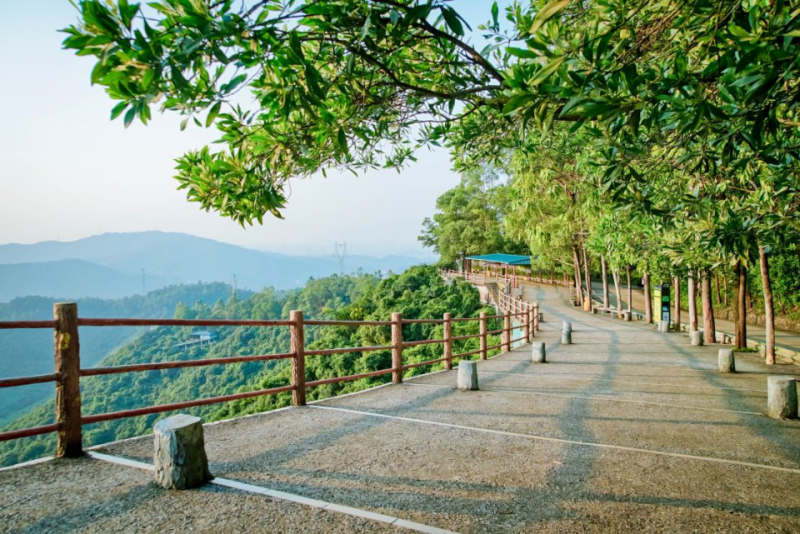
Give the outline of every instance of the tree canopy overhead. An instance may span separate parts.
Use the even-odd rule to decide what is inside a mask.
[[[800,10],[795,1],[745,0],[610,0],[587,3],[569,0],[513,2],[502,16],[496,3],[487,6],[488,22],[479,27],[488,46],[471,44],[470,24],[445,0],[321,0],[305,3],[292,0],[237,2],[230,0],[158,0],[145,7],[125,1],[80,0],[80,23],[66,29],[65,47],[97,59],[91,78],[118,101],[111,116],[149,121],[152,107],[175,111],[200,124],[216,124],[224,150],[198,150],[180,157],[177,177],[190,199],[245,224],[270,213],[280,216],[286,181],[337,166],[354,170],[380,166],[401,167],[420,145],[447,143],[460,166],[494,160],[504,148],[522,148],[529,132],[547,131],[554,120],[587,125],[600,140],[607,185],[618,197],[628,195],[636,201],[649,193],[648,174],[678,167],[712,176],[746,172],[790,176],[797,171]],[[784,179],[777,189],[793,186]]]

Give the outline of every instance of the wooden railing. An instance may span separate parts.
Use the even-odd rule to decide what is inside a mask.
[[[4,441],[57,432],[56,457],[74,457],[82,454],[82,425],[158,413],[292,391],[292,405],[301,406],[306,404],[306,390],[317,386],[391,374],[393,383],[402,383],[404,370],[441,362],[446,370],[450,370],[454,360],[478,355],[485,361],[490,350],[510,351],[512,344],[523,340],[530,343],[538,326],[538,317],[532,314],[532,306],[506,311],[500,315],[489,316],[481,312],[479,317],[455,318],[446,312],[441,319],[403,319],[400,313],[393,313],[390,321],[356,321],[306,320],[302,311],[292,311],[288,320],[194,320],[172,319],[100,319],[79,317],[77,305],[73,303],[54,304],[54,319],[50,321],[30,321],[0,322],[0,329],[54,329],[55,370],[51,374],[0,379],[0,388],[12,387],[49,382],[54,382],[56,394],[55,409],[56,423],[0,433],[0,441]],[[129,365],[88,368],[80,368],[79,327],[115,327],[119,326],[158,326],[201,327],[217,326],[286,327],[290,329],[290,351],[285,353],[146,363]],[[82,377],[270,360],[291,359],[291,381],[287,386],[92,415],[83,415],[81,411],[80,381]],[[306,381],[305,357],[391,350],[393,367],[354,375]],[[304,330],[306,326],[387,326],[391,328],[391,345],[305,350]],[[439,339],[404,341],[402,327],[409,324],[443,324],[443,337]],[[403,357],[403,349],[428,344],[442,344],[442,358],[406,364]],[[479,322],[479,333],[453,336],[453,324],[463,322]],[[478,338],[479,349],[453,354],[454,342]],[[524,326],[524,336],[512,340],[512,319]],[[491,319],[503,319],[503,328],[489,331],[487,322]],[[488,346],[488,335],[501,334],[501,344]]]

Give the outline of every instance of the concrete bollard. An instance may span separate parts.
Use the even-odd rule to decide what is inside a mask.
[[[203,426],[200,418],[183,414],[178,414],[157,422],[154,427],[154,443],[155,447],[154,458],[156,483],[164,488],[180,490],[194,488],[202,485],[213,477],[209,471],[207,458],[204,446]]]
[[[718,361],[719,371],[723,373],[736,373],[735,365],[735,361],[734,354],[732,349],[719,349],[718,354]]]
[[[562,344],[567,345],[572,344],[572,331],[569,331],[565,330],[563,331],[562,332]]]
[[[464,360],[459,363],[458,372],[458,389],[463,391],[472,390],[478,390],[479,388],[477,363],[473,361],[468,361]]]
[[[768,416],[778,419],[796,419],[798,416],[797,382],[794,376],[770,376],[768,379]]]
[[[571,332],[572,330],[572,326],[571,322],[565,321],[563,321],[562,331],[567,331]]]
[[[659,324],[659,329],[658,331],[662,333],[669,333],[670,329],[670,325],[669,321],[660,321]]]
[[[536,342],[532,344],[532,363],[546,363],[546,351],[544,342]]]
[[[690,334],[691,345],[694,346],[703,346],[703,333],[700,331],[691,331]]]

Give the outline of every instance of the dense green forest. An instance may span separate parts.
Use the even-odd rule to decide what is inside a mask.
[[[139,317],[160,318],[171,317],[178,302],[194,302],[212,303],[229,297],[233,289],[225,283],[199,283],[186,285],[176,285],[153,291],[146,294],[110,300],[91,298],[78,299],[79,313],[85,317]],[[53,331],[45,329],[39,330],[0,330],[0,378],[53,373]],[[81,338],[81,358],[83,367],[91,367],[125,342],[141,334],[145,329],[125,327],[121,328],[82,328],[80,332]],[[6,423],[21,415],[25,411],[53,394],[53,384],[40,384],[0,390],[0,424]],[[0,303],[0,321],[43,320],[53,316],[53,302],[67,300],[35,296],[14,299],[7,303]],[[250,291],[240,292],[241,297],[252,295]]]
[[[387,320],[393,312],[401,312],[405,318],[440,318],[446,310],[455,317],[476,316],[483,309],[477,291],[467,283],[444,284],[434,267],[425,266],[383,279],[376,275],[335,276],[309,281],[304,288],[281,295],[270,289],[246,298],[233,297],[212,306],[200,301],[191,307],[178,303],[174,315],[185,318],[265,319],[286,318],[291,310],[300,309],[311,319]],[[289,360],[279,360],[82,378],[83,413],[87,415],[286,385],[289,381]],[[187,339],[193,328],[160,327],[143,333],[101,361],[102,366],[203,358],[221,358],[242,355],[287,352],[289,348],[289,328],[228,327],[213,329],[218,337],[215,343],[186,350],[176,348],[177,344]],[[390,351],[307,357],[307,380],[348,375],[391,367]],[[323,348],[390,344],[390,327],[364,326],[360,327],[314,326],[306,328],[306,347]],[[168,412],[84,426],[84,442],[86,446],[148,433],[155,422]],[[288,393],[184,410],[210,421],[282,407],[291,403]],[[54,436],[40,436],[5,443],[0,446],[0,463],[7,465],[50,454],[54,443]],[[391,379],[386,375],[349,382],[322,386],[308,390],[308,400],[364,389]],[[35,407],[30,413],[8,425],[6,429],[20,428],[52,422],[54,409],[51,401]],[[404,338],[410,340],[439,338],[442,334],[442,325],[413,324],[404,326]],[[423,345],[404,350],[404,361],[412,363],[441,357],[441,345]],[[454,323],[454,335],[477,332],[477,322]],[[475,339],[457,343],[455,353],[478,348]],[[438,365],[408,370],[408,376],[430,371]]]

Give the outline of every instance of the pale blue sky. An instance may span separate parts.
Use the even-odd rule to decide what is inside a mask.
[[[215,213],[206,213],[185,200],[172,177],[175,158],[190,149],[199,148],[214,138],[214,131],[190,128],[180,133],[178,115],[157,115],[147,127],[137,122],[126,130],[120,120],[111,122],[108,117],[113,104],[100,87],[90,87],[89,76],[94,64],[92,58],[79,58],[59,46],[64,36],[56,31],[75,21],[74,10],[67,0],[3,0],[0,21],[0,103],[0,127],[0,243],[30,243],[45,240],[73,240],[99,233],[153,230],[184,232],[260,249],[297,254],[331,254],[334,241],[347,241],[350,254],[427,254],[416,240],[423,218],[433,213],[436,197],[458,182],[445,151],[419,154],[419,162],[398,175],[395,171],[370,172],[363,175],[329,173],[329,177],[294,181],[285,220],[265,219],[264,225],[244,229]],[[483,0],[456,0],[453,4],[473,26],[488,20],[491,2]]]

